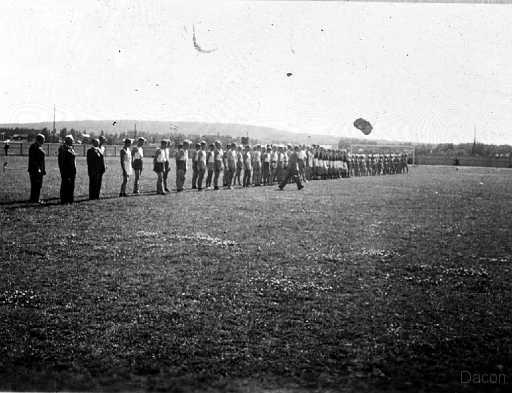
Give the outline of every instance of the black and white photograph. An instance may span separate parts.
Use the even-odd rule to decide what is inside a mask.
[[[505,0],[449,1],[328,1],[4,0],[0,1],[0,273],[0,392],[168,392],[185,393],[512,392],[512,4]]]

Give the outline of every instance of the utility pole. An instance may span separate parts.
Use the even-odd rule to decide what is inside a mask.
[[[55,118],[56,110],[55,104],[54,103],[53,114],[53,126],[52,131],[54,137],[56,134]]]
[[[475,155],[476,149],[476,125],[474,125],[474,137],[472,149],[472,155]]]

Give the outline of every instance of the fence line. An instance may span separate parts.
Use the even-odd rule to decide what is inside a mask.
[[[480,157],[476,156],[458,156],[459,165],[464,166],[495,167],[512,168],[512,156],[508,158]],[[425,155],[421,154],[415,156],[415,164],[422,165],[455,165],[455,157],[442,155]],[[32,143],[22,142],[10,142],[9,155],[27,156],[29,148]],[[105,145],[105,157],[117,157],[123,145]],[[59,148],[61,144],[57,143],[44,143],[43,148],[48,156],[56,156]],[[86,156],[86,152],[90,145],[86,144],[75,144],[74,148],[77,156]],[[144,145],[144,155],[147,157],[153,157],[157,148],[157,145]],[[0,141],[0,154],[4,155],[4,143]],[[173,149],[170,150],[172,155],[174,153]]]
[[[480,157],[476,156],[458,156],[458,165],[463,166],[490,167],[512,168],[512,157],[508,158]],[[417,165],[455,165],[455,156],[423,155],[416,155],[415,159]]]

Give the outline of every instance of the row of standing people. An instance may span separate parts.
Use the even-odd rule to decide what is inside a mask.
[[[219,182],[222,176],[222,188],[231,189],[236,185],[246,187],[278,184],[281,190],[290,182],[294,181],[299,189],[303,188],[302,183],[317,179],[329,179],[356,176],[404,173],[408,171],[406,154],[389,154],[351,155],[342,150],[331,150],[318,147],[271,145],[255,145],[254,147],[229,144],[223,149],[219,141],[209,145],[204,140],[196,144],[195,149],[190,152],[191,141],[178,144],[175,157],[176,163],[176,189],[179,193],[184,189],[190,154],[192,174],[192,188],[201,191],[205,189],[219,190]],[[122,179],[119,197],[127,196],[126,188],[130,178],[134,174],[133,194],[140,194],[140,180],[143,170],[143,164],[145,139],[141,137],[132,146],[132,140],[127,138],[120,152],[120,160]],[[60,198],[62,203],[72,203],[74,199],[74,191],[76,175],[75,153],[73,147],[73,137],[69,135],[65,137],[58,153],[58,161],[61,178]],[[104,158],[105,148],[105,138],[92,139],[92,145],[87,152],[87,163],[89,179],[89,199],[98,199],[106,167]],[[31,202],[38,202],[43,178],[46,173],[44,162],[44,136],[39,134],[29,151],[29,172],[31,184]],[[156,190],[159,195],[169,193],[168,182],[171,165],[171,141],[163,140],[153,156],[153,169],[157,176]]]
[[[70,204],[74,202],[74,196],[76,176],[77,171],[76,164],[76,154],[74,150],[74,141],[73,136],[69,135],[64,137],[64,143],[58,148],[58,166],[61,179],[60,192],[60,200],[62,204]],[[42,147],[45,142],[45,138],[43,134],[38,134],[29,149],[28,162],[28,169],[31,188],[29,201],[33,203],[45,203],[40,199],[40,195],[43,183],[43,179],[46,174],[45,158],[46,154]],[[89,179],[89,199],[99,199],[102,182],[102,178],[106,168],[104,157],[106,139],[100,136],[100,139],[94,139],[91,146],[87,152],[87,163]]]
[[[181,193],[185,186],[186,174],[189,169],[189,158],[191,158],[192,182],[192,188],[201,191],[205,189],[219,190],[222,176],[222,188],[231,189],[237,184],[244,187],[266,185],[279,184],[281,189],[290,180],[294,180],[297,184],[299,189],[303,188],[302,181],[305,180],[300,171],[301,156],[298,146],[285,153],[281,147],[278,152],[277,147],[267,149],[258,145],[254,147],[230,144],[224,149],[219,141],[209,145],[204,141],[197,143],[194,150],[190,151],[191,141],[185,141],[177,145],[176,158],[176,190]],[[163,194],[169,191],[166,186],[166,180],[170,158],[170,141],[163,140],[154,157],[153,166],[154,170],[157,174],[157,193]]]

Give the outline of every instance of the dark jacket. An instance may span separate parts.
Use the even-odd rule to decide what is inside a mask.
[[[76,174],[75,153],[72,147],[64,144],[59,148],[58,155],[58,163],[60,172],[62,178],[75,178]]]
[[[28,172],[32,175],[46,175],[45,168],[45,153],[41,147],[36,143],[34,143],[30,146],[29,151]]]
[[[87,157],[88,175],[91,176],[102,174],[105,172],[105,166],[104,159],[103,155],[99,149],[95,147],[92,147],[87,150]]]

